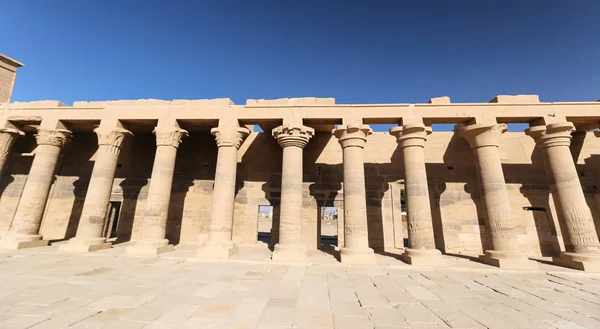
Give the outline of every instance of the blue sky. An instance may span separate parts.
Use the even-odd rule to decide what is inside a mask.
[[[162,99],[231,97],[236,104],[244,104],[246,98],[316,97],[335,97],[338,103],[406,103],[425,102],[432,97],[447,95],[455,102],[486,102],[498,94],[536,93],[545,101],[592,101],[600,98],[600,1],[556,1],[552,0],[506,1],[285,1],[193,1],[73,0],[31,1],[4,0],[2,4],[3,17],[0,26],[3,33],[0,52],[27,64],[20,72],[13,97],[14,102],[56,98],[68,104],[78,100],[158,98]]]

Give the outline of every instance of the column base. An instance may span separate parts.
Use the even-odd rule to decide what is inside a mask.
[[[75,252],[80,253],[91,252],[111,248],[112,244],[108,242],[107,243],[105,238],[80,238],[74,237],[68,241],[68,243],[59,246],[59,251],[70,252]]]
[[[559,266],[561,266],[575,269],[590,272],[600,272],[600,255],[594,254],[590,254],[567,252],[562,252],[559,257],[553,257],[553,263]]]
[[[173,250],[173,245],[170,245],[168,239],[163,240],[145,241],[138,241],[133,245],[126,247],[126,255],[132,256],[155,257],[163,253],[168,252]]]
[[[373,249],[369,248],[364,249],[360,249],[342,248],[340,252],[340,259],[342,264],[347,264],[351,265],[355,264],[360,265],[372,265],[376,264],[375,255]]]
[[[533,270],[538,268],[538,263],[534,261],[528,259],[524,253],[518,252],[501,251],[487,250],[484,255],[479,255],[479,262],[504,269],[529,269]]]
[[[21,249],[41,247],[48,246],[49,240],[43,240],[41,235],[5,235],[0,240],[0,249],[9,250],[16,250]]]
[[[447,259],[443,257],[440,251],[436,249],[413,249],[407,248],[404,252],[400,257],[401,260],[406,263],[411,265],[424,266],[443,266],[447,265]]]
[[[278,243],[274,246],[274,250],[272,254],[272,261],[293,262],[301,262],[306,261],[307,255],[307,250],[306,246],[300,245],[283,245]]]
[[[229,241],[223,242],[213,241],[206,241],[197,251],[196,256],[200,258],[215,259],[227,259],[233,256],[238,253],[238,249],[234,241]]]

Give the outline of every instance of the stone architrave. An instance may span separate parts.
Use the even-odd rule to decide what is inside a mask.
[[[46,129],[39,129],[35,137],[38,145],[35,151],[35,156],[15,214],[9,230],[9,233],[0,240],[0,249],[18,249],[43,246],[48,245],[48,240],[42,240],[39,230],[53,177],[61,150],[65,144],[69,141],[72,134],[69,130],[61,129],[50,130]]]
[[[344,211],[344,247],[341,249],[340,256],[342,263],[355,264],[375,264],[376,261],[373,249],[369,248],[367,213],[366,204],[365,174],[364,163],[364,148],[368,136],[372,134],[372,129],[367,125],[357,124],[339,125],[333,132],[334,135],[338,140],[343,150],[343,189]]]
[[[532,269],[537,268],[537,263],[530,261],[525,253],[521,252],[515,230],[515,224],[511,210],[499,152],[500,137],[507,129],[506,124],[489,124],[483,123],[464,126],[459,131],[459,135],[467,140],[474,153],[480,190],[483,200],[488,227],[491,233],[493,250],[486,250],[484,255],[480,256],[480,261],[484,263],[502,268],[521,269]]]
[[[133,135],[130,131],[122,128],[105,129],[97,128],[93,131],[98,135],[98,149],[96,154],[96,158],[88,187],[86,196],[81,216],[75,237],[66,244],[61,245],[59,249],[63,251],[78,252],[87,252],[110,248],[111,244],[106,241],[106,237],[103,237],[103,230],[107,216],[111,193],[118,159],[123,142],[127,136]]]
[[[134,245],[127,247],[126,254],[133,256],[154,256],[166,252],[171,251],[173,247],[166,238],[166,229],[176,157],[178,148],[182,141],[182,138],[188,135],[187,131],[176,127],[168,129],[162,128],[156,128],[154,132],[156,136],[157,146],[144,214],[140,238]]]
[[[307,247],[302,244],[302,216],[303,194],[303,149],[308,143],[310,139],[314,134],[314,129],[306,126],[290,124],[285,124],[273,129],[272,134],[282,148],[282,172],[281,195],[279,230],[279,238],[278,242],[274,247],[272,259],[277,261],[300,262],[306,260]]]
[[[390,129],[390,134],[396,137],[399,145],[402,150],[404,164],[407,211],[408,239],[409,246],[402,255],[401,259],[408,264],[433,266],[447,264],[446,259],[441,256],[441,252],[436,249],[430,203],[424,153],[425,143],[428,135],[432,133],[431,127],[428,127],[421,123],[412,123]]]
[[[24,136],[25,134],[24,132],[14,128],[0,128],[0,176],[4,171],[6,163],[16,139],[16,138]]]
[[[595,228],[591,211],[586,202],[585,197],[570,150],[571,134],[575,129],[573,124],[569,122],[560,122],[542,126],[533,126],[527,129],[526,133],[534,139],[537,147],[543,150],[546,171],[559,221],[564,224],[565,230],[562,230],[566,252],[562,252],[559,257],[553,257],[554,264],[586,271],[600,271],[600,243]]]
[[[242,127],[218,127],[211,129],[211,134],[215,136],[218,149],[214,187],[212,197],[210,221],[210,227],[208,240],[198,250],[197,257],[208,258],[226,259],[237,253],[237,247],[232,237],[235,191],[236,183],[237,161],[238,149],[246,138],[250,133],[249,129]]]

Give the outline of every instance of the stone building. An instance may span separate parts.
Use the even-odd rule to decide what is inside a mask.
[[[59,246],[63,252],[87,252],[111,247],[112,242],[128,242],[127,254],[152,256],[168,251],[176,244],[197,244],[199,257],[231,257],[240,245],[256,244],[259,206],[273,206],[273,260],[302,261],[309,249],[319,248],[321,208],[338,208],[338,243],[342,263],[374,264],[374,252],[405,248],[400,199],[401,190],[406,190],[408,242],[401,259],[412,264],[443,264],[446,254],[478,255],[483,263],[508,268],[533,268],[537,263],[528,257],[553,256],[555,264],[586,270],[600,270],[600,245],[597,238],[600,226],[600,132],[600,102],[546,103],[534,95],[497,96],[488,103],[455,104],[448,97],[434,98],[424,104],[337,104],[331,98],[305,98],[247,101],[245,105],[234,105],[230,99],[192,100],[130,100],[95,102],[76,102],[70,107],[58,101],[9,102],[16,70],[22,63],[0,56],[0,122],[1,128],[0,248],[11,249],[44,246],[50,242],[69,240]],[[506,123],[529,123],[528,130],[506,133]],[[431,125],[455,124],[454,132],[432,132]],[[396,124],[389,132],[372,132],[370,125]]]

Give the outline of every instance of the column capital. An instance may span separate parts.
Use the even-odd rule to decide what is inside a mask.
[[[576,130],[574,126],[571,122],[560,122],[547,125],[548,126],[533,126],[525,130],[525,133],[534,139],[537,147],[544,148],[559,146],[565,146],[569,147],[571,142],[572,137],[571,133]]]
[[[282,148],[293,146],[303,148],[307,145],[310,139],[314,134],[314,129],[303,125],[284,124],[273,129],[272,132],[273,137],[275,137]]]
[[[334,136],[337,137],[342,148],[351,147],[357,147],[364,148],[366,141],[368,136],[372,134],[372,129],[368,125],[354,124],[350,124],[346,125],[341,125],[334,129],[333,132]]]
[[[48,129],[38,129],[37,134],[35,134],[36,141],[38,145],[49,145],[61,147],[65,145],[66,143],[70,141],[72,135],[71,131],[64,129],[56,129],[52,130]]]
[[[182,138],[188,136],[188,132],[183,129],[173,127],[173,128],[169,129],[161,128],[155,128],[153,132],[156,136],[157,146],[172,146],[178,148],[182,141]]]
[[[463,127],[458,130],[459,136],[465,138],[468,142],[472,149],[488,146],[492,146],[499,147],[500,137],[503,133],[507,131],[507,124],[490,124],[486,123],[484,124],[478,124],[468,125]]]
[[[216,139],[217,147],[234,147],[238,149],[246,138],[250,133],[249,129],[243,127],[223,128],[219,127],[211,128],[211,133]]]
[[[134,135],[128,130],[116,127],[112,129],[98,128],[94,129],[94,131],[97,135],[99,148],[111,153],[119,154],[121,148],[124,140],[128,136]]]
[[[7,156],[9,153],[11,148],[14,143],[16,138],[26,135],[24,132],[14,128],[0,128],[0,156]]]
[[[390,129],[390,134],[396,137],[398,143],[402,148],[406,147],[415,146],[424,147],[428,135],[432,133],[431,127],[426,126],[421,123],[413,123],[400,126],[394,127]]]

